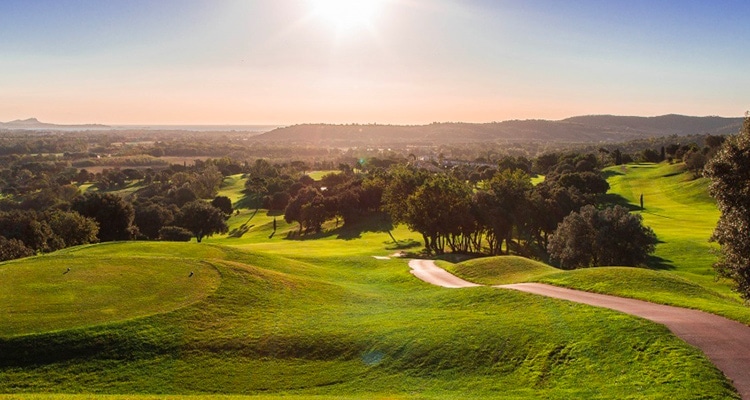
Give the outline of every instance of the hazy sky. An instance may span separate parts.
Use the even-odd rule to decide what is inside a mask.
[[[556,119],[585,114],[652,115],[667,114],[740,116],[750,108],[750,1],[569,0],[348,0],[291,0],[201,1],[177,0],[67,1],[1,0],[0,5],[0,121],[33,117],[57,123],[160,124],[288,124],[305,122],[422,124],[437,121],[483,122],[531,118]]]

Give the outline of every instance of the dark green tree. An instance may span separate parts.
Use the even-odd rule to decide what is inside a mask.
[[[407,200],[425,181],[429,175],[426,171],[399,164],[391,168],[386,179],[387,184],[384,189],[382,197],[382,207],[391,217],[395,224],[406,222]]]
[[[65,246],[62,242],[53,232],[49,225],[40,214],[32,211],[21,211],[15,210],[13,211],[0,213],[0,235],[8,239],[15,239],[20,241],[27,247],[36,252],[45,252],[57,250]]]
[[[634,266],[644,263],[649,254],[653,252],[657,241],[656,237],[652,230],[642,224],[641,215],[632,214],[625,208],[620,206],[599,210],[591,205],[586,205],[578,212],[572,213],[563,220],[549,240],[548,250],[551,258],[560,262],[561,269],[570,269],[605,265]]]
[[[173,241],[186,242],[190,241],[193,235],[192,232],[184,228],[176,226],[163,226],[159,231],[159,239],[165,241]]]
[[[134,224],[138,227],[139,233],[149,239],[157,240],[160,236],[160,231],[162,227],[170,225],[174,220],[174,212],[169,208],[159,203],[155,203],[137,204],[135,208]],[[173,204],[171,207],[175,207]]]
[[[133,236],[136,230],[133,224],[134,216],[134,209],[131,203],[124,200],[121,196],[110,193],[88,193],[83,196],[76,198],[72,203],[71,208],[75,211],[84,216],[94,219],[99,226],[98,240],[102,242],[121,240],[130,240]]]
[[[746,116],[742,129],[737,135],[728,137],[713,159],[707,162],[704,173],[711,181],[709,185],[709,191],[716,200],[721,214],[718,222],[711,239],[721,244],[721,257],[714,267],[720,275],[733,280],[737,292],[746,300],[750,300],[750,202],[748,201],[750,192],[750,116]]]
[[[8,239],[3,236],[0,236],[0,261],[4,261],[26,257],[34,255],[34,250],[26,247],[22,241],[15,239]]]
[[[52,230],[53,234],[60,238],[64,247],[68,247],[97,242],[98,240],[97,236],[99,228],[96,222],[91,218],[85,217],[74,211],[67,211],[56,210],[46,213],[45,219]]]
[[[497,252],[500,248],[504,240],[506,245],[506,253],[510,255],[510,250],[514,228],[519,228],[524,224],[529,216],[530,203],[529,198],[532,186],[529,176],[521,170],[505,170],[495,175],[489,183],[489,189],[494,199],[495,216],[491,226],[498,240]]]
[[[228,197],[224,196],[217,196],[211,201],[211,205],[223,212],[226,216],[230,216],[233,212],[232,202]]]
[[[304,186],[288,204],[284,213],[284,218],[287,223],[297,222],[299,225],[299,233],[301,234],[303,230],[308,231],[319,231],[323,222],[326,222],[324,217],[325,211],[324,198],[320,191],[311,186]]]
[[[446,245],[450,245],[453,251],[457,249],[455,238],[473,229],[474,220],[471,214],[472,206],[472,194],[469,186],[453,177],[443,174],[431,175],[407,200],[405,220],[409,228],[422,234],[425,244],[425,248],[438,254],[442,254]]]
[[[209,237],[216,233],[226,233],[228,229],[224,216],[220,210],[205,201],[197,200],[186,204],[181,208],[176,219],[175,224],[188,230],[196,237],[197,242],[201,242],[204,237]]]

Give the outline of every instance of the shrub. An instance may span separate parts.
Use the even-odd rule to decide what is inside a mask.
[[[159,236],[160,240],[167,241],[176,241],[187,242],[191,240],[193,235],[189,230],[180,227],[174,226],[164,226],[159,231]]]

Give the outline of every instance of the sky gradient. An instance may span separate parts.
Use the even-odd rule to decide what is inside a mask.
[[[578,0],[574,1],[432,0],[373,0],[372,10],[349,24],[314,0],[215,0],[31,1],[4,0],[0,2],[0,122],[33,117],[56,123],[155,124],[222,124],[371,123],[414,124],[451,121],[486,122],[513,119],[560,119],[575,115],[606,114],[650,116],[668,114],[740,116],[750,108],[750,46],[749,1]]]

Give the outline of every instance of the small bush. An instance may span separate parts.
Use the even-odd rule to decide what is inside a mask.
[[[193,235],[190,231],[181,227],[173,226],[164,226],[159,231],[159,236],[160,240],[167,241],[178,241],[187,242],[191,240]]]

